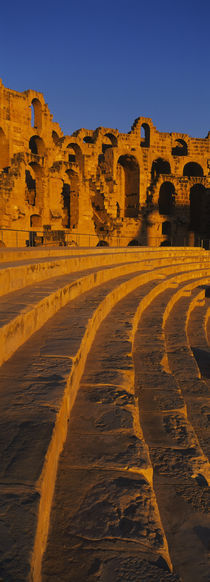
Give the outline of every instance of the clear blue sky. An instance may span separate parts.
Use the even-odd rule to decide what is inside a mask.
[[[8,0],[1,5],[0,76],[5,86],[20,91],[31,88],[42,92],[54,117],[66,135],[81,127],[94,129],[99,126],[113,127],[125,132],[129,131],[134,119],[141,115],[151,117],[158,130],[183,132],[198,137],[205,137],[210,128],[210,0],[177,0],[173,2],[162,0],[50,0],[31,2],[23,0]]]

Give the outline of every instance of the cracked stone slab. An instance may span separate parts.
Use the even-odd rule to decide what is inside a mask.
[[[69,567],[65,569],[61,563],[58,564],[56,559],[46,560],[44,566],[42,578],[43,582],[58,582],[58,580],[65,582],[75,581],[82,582],[177,582],[181,582],[181,578],[177,575],[168,571],[166,561],[160,556],[146,557],[139,551],[118,550],[116,549],[111,552],[101,549],[87,548],[85,546],[78,551],[73,549],[70,556],[66,551],[65,562]]]
[[[154,470],[158,472],[158,474],[171,475],[175,478],[181,479],[183,481],[187,478],[191,477],[194,473],[201,472],[205,471],[206,467],[206,459],[200,455],[200,449],[195,447],[184,449],[172,447],[168,448],[159,446],[155,447],[150,446],[150,455],[152,463]]]
[[[177,409],[181,410],[185,407],[185,403],[183,397],[181,393],[178,389],[169,388],[165,387],[165,389],[154,389],[148,388],[139,390],[139,407],[145,411],[156,411],[173,410]]]
[[[30,550],[32,553],[35,531],[35,516],[38,509],[39,499],[39,495],[34,489],[20,484],[12,487],[9,482],[6,486],[0,485],[0,580],[7,582],[21,582],[28,579],[30,568]]]
[[[158,515],[154,494],[148,482],[142,475],[128,472],[83,470],[64,466],[61,461],[55,495],[55,503],[52,512],[51,526],[48,544],[43,567],[44,576],[43,580],[47,580],[47,575],[51,576],[54,572],[54,566],[57,577],[67,580],[65,572],[71,575],[73,580],[76,564],[80,561],[77,579],[81,582],[87,576],[86,580],[104,580],[108,578],[98,578],[99,573],[108,576],[107,564],[114,560],[122,559],[123,553],[125,558],[124,564],[125,572],[128,564],[134,554],[134,564],[138,554],[137,566],[134,570],[136,575],[138,567],[140,572],[146,572],[146,563],[150,573],[158,568],[159,575],[169,574],[169,578],[163,576],[163,580],[170,580],[169,569],[166,561],[163,557],[165,553],[163,534]],[[96,554],[103,565],[102,570],[96,567],[95,558]],[[55,563],[55,547],[57,559]],[[65,562],[69,567],[63,566]]]
[[[128,468],[133,471],[144,470],[150,468],[150,465],[147,448],[143,440],[139,439],[132,431],[130,434],[122,430],[120,432],[114,431],[112,435],[102,434],[79,434],[71,433],[71,426],[66,443],[67,447],[62,454],[62,458],[69,466],[76,467],[90,467],[107,468],[126,469]]]
[[[154,412],[152,413],[143,411],[143,416],[144,436],[148,445],[153,447],[161,445],[166,446],[177,446],[189,448],[197,446],[197,440],[193,430],[185,415],[177,411],[160,413]]]

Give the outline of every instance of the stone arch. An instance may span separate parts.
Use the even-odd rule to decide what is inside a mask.
[[[35,204],[36,198],[36,179],[35,174],[32,167],[28,166],[25,170],[25,198],[28,203],[32,206],[36,205]]]
[[[189,162],[184,166],[183,171],[183,176],[194,177],[202,177],[203,175],[203,169],[201,165],[196,162]]]
[[[133,155],[126,154],[120,156],[117,163],[117,171],[119,184],[121,191],[121,195],[124,199],[124,217],[137,217],[139,210],[140,194],[139,190],[140,176],[140,170],[139,165],[136,159]]]
[[[79,145],[75,143],[71,142],[65,146],[68,151],[68,156],[69,162],[78,163],[80,166],[82,162],[82,151]]]
[[[102,150],[103,154],[109,148],[113,147],[117,147],[118,143],[117,139],[115,135],[111,133],[105,133],[103,137]]]
[[[172,182],[166,181],[161,186],[159,192],[158,207],[159,205],[159,214],[162,215],[166,215],[170,216],[173,212],[173,211],[175,204],[175,188]]]
[[[94,143],[94,138],[91,136],[88,135],[83,138],[83,142],[89,144],[94,144],[95,142]]]
[[[39,131],[41,130],[42,126],[42,106],[40,101],[36,98],[34,98],[31,103],[31,124],[33,128]]]
[[[166,160],[162,158],[158,158],[152,162],[151,174],[152,180],[156,180],[159,176],[161,174],[171,174],[171,170],[170,163]]]
[[[43,156],[45,155],[46,151],[45,145],[43,139],[38,136],[39,135],[35,135],[33,136],[32,136],[29,142],[29,147],[32,153],[36,155]]]
[[[206,220],[206,216],[204,216],[205,197],[206,191],[205,187],[201,184],[194,184],[190,190],[190,230],[196,233],[201,232],[205,225]]]
[[[182,139],[177,139],[176,138],[174,147],[172,149],[172,155],[177,156],[184,156],[188,155],[188,147],[186,141],[185,141]]]
[[[140,131],[141,137],[141,141],[140,143],[141,147],[149,147],[150,145],[150,126],[146,123],[142,123]]]
[[[9,164],[9,150],[8,141],[6,138],[4,131],[0,127],[0,168],[2,169],[8,166]]]

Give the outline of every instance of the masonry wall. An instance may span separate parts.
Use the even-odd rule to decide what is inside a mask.
[[[21,93],[5,88],[0,81],[0,227],[4,243],[9,246],[15,244],[14,233],[5,229],[13,229],[18,232],[23,246],[30,237],[29,232],[36,232],[41,235],[47,231],[65,231],[64,240],[96,245],[98,241],[105,240],[111,245],[126,245],[133,240],[153,246],[164,244],[200,244],[201,239],[210,239],[210,179],[209,175],[210,159],[210,134],[204,139],[190,137],[184,134],[158,132],[149,118],[139,117],[134,123],[129,134],[124,134],[112,129],[100,127],[95,130],[80,129],[69,136],[64,136],[59,126],[55,123],[42,94],[29,90]]]

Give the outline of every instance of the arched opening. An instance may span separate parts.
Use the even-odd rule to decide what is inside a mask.
[[[68,151],[68,158],[70,163],[76,163],[81,166],[82,162],[82,155],[81,148],[75,143],[69,143],[66,147]]]
[[[61,194],[63,199],[63,205],[64,217],[62,223],[65,228],[69,228],[70,226],[70,185],[67,183],[63,181],[63,186]]]
[[[85,143],[92,144],[94,143],[94,138],[91,136],[85,136],[83,139],[84,144]]]
[[[177,156],[184,156],[188,155],[188,149],[187,144],[184,140],[180,139],[175,140],[175,142],[176,145],[172,148],[172,155]]]
[[[192,177],[199,177],[203,176],[203,170],[200,164],[199,164],[195,162],[188,162],[184,167],[183,172],[183,176]]]
[[[190,230],[196,233],[200,233],[205,229],[205,225],[208,221],[208,217],[206,215],[205,208],[206,188],[201,184],[195,184],[190,190]]]
[[[9,151],[8,142],[5,135],[1,127],[0,130],[0,169],[8,167],[9,163]]]
[[[150,145],[150,128],[148,124],[147,123],[143,123],[141,126],[141,141],[140,143],[141,147],[149,147]]]
[[[42,219],[40,215],[36,214],[32,215],[31,214],[30,221],[30,227],[37,228],[42,226]]]
[[[152,164],[151,173],[152,180],[157,180],[160,174],[171,174],[171,170],[169,162],[161,158],[157,158],[159,159],[154,160]]]
[[[32,206],[36,205],[35,204],[36,198],[36,181],[33,175],[33,174],[32,170],[27,169],[26,171],[25,169],[25,182],[26,186],[25,197],[26,201]]]
[[[78,226],[79,216],[79,181],[78,174],[72,170],[69,170],[65,173],[67,174],[70,186],[68,191],[67,187],[65,192],[66,200],[64,207],[68,209],[68,224],[70,229],[74,229]]]
[[[28,171],[31,173],[32,179],[34,179],[35,183],[35,197],[34,202],[35,200],[35,205],[39,207],[41,209],[43,208],[44,194],[43,173],[43,169],[38,163],[32,162],[29,165],[30,169],[31,167],[32,172]],[[31,185],[33,184],[30,177],[28,175],[28,180]]]
[[[103,136],[102,151],[104,154],[106,150],[112,147],[116,147],[117,145],[117,139],[113,134],[109,133],[108,133]]]
[[[45,145],[43,139],[36,135],[34,136],[32,136],[29,142],[29,147],[32,153],[36,155],[43,156],[44,156],[46,151],[45,149]]]
[[[60,139],[57,133],[57,131],[56,133],[53,129],[52,134],[52,138],[55,145],[58,145],[59,139]]]
[[[159,206],[159,211],[160,215],[172,215],[175,204],[175,189],[174,185],[170,182],[164,182],[160,187],[158,204]]]
[[[76,157],[75,152],[71,145],[68,145],[67,147],[69,151],[68,158],[69,162],[72,163],[76,163]]]
[[[140,174],[139,165],[137,161],[134,156],[126,154],[121,156],[118,160],[118,165],[117,170],[118,176],[118,180],[121,192],[121,196],[124,197],[125,204],[124,217],[137,217],[139,210],[139,184]]]
[[[40,101],[36,98],[32,100],[31,107],[31,124],[33,128],[38,130],[39,131],[41,130],[42,126],[42,106]]]

